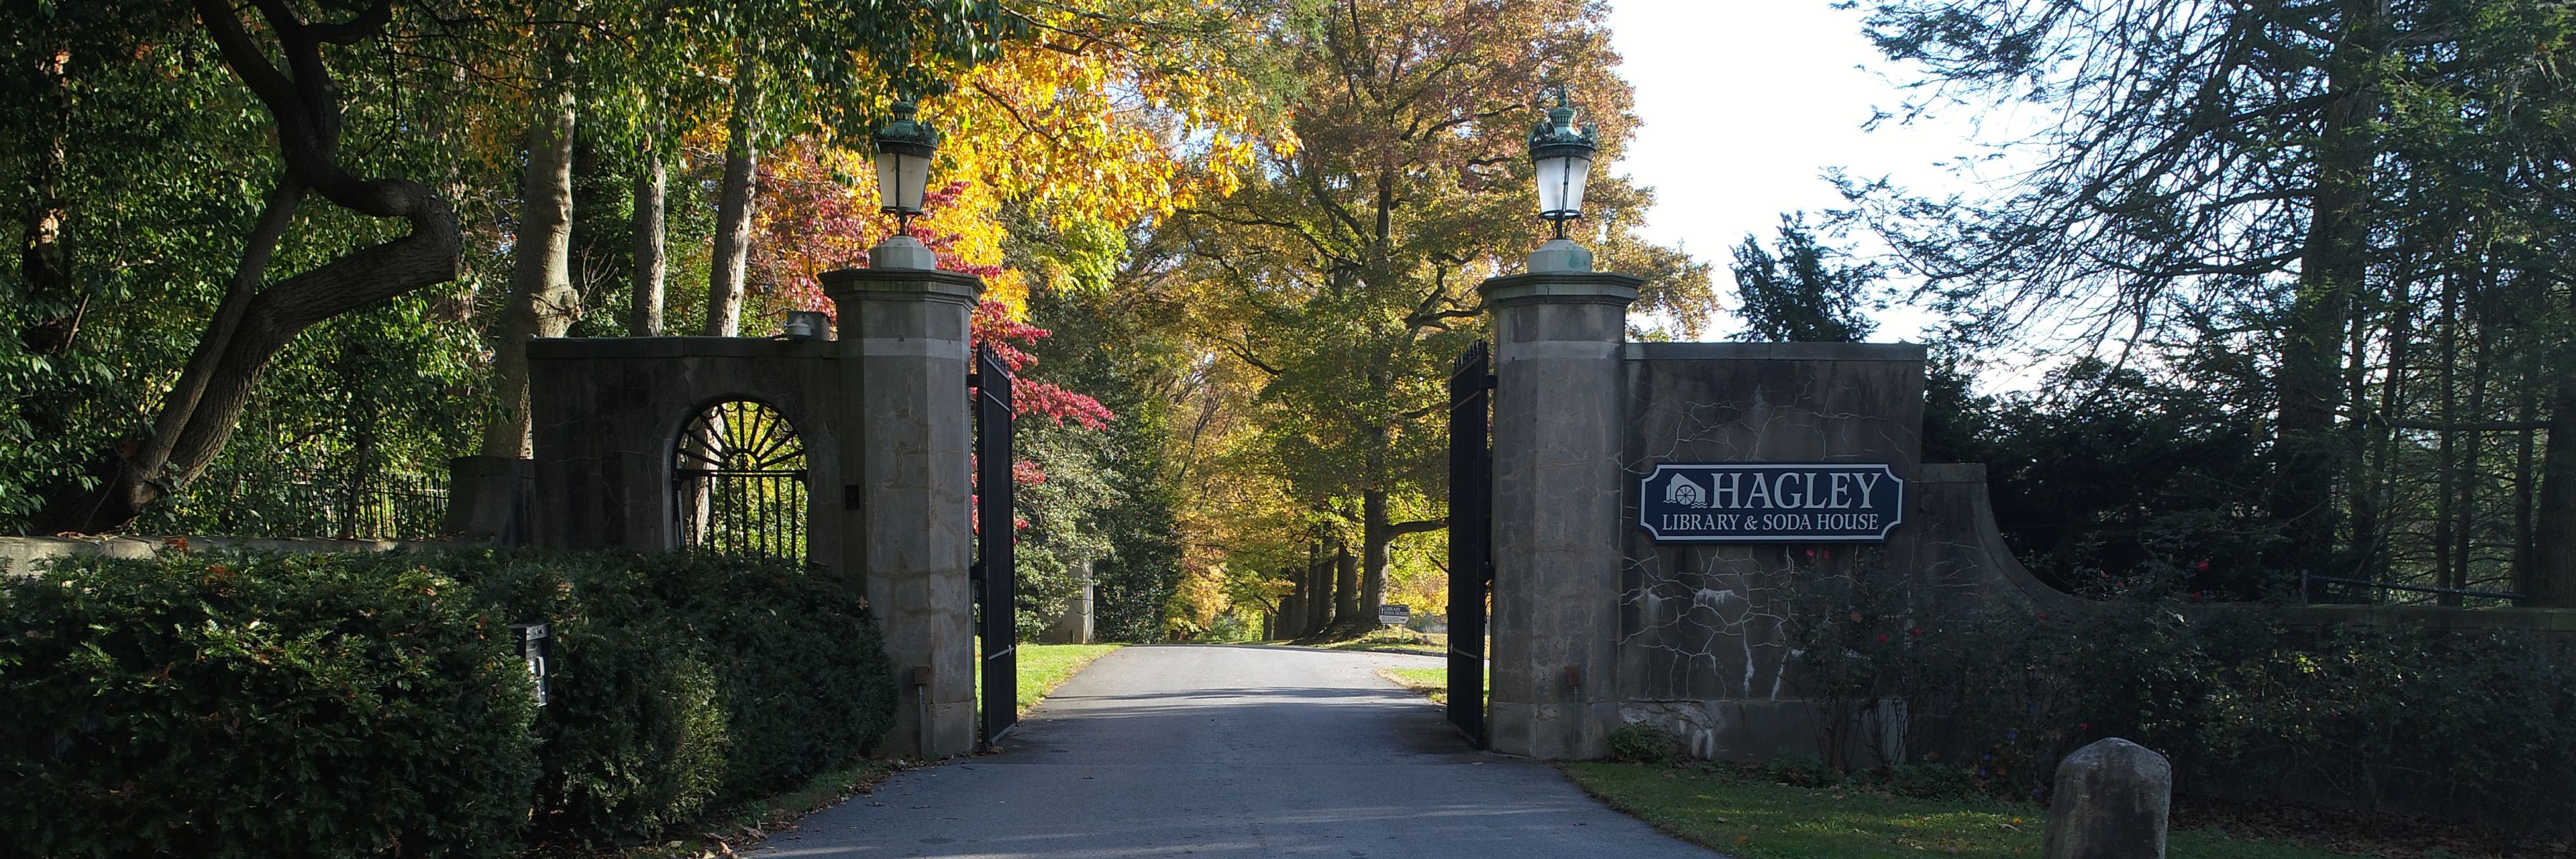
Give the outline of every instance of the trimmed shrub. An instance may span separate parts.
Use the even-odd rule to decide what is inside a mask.
[[[513,853],[535,775],[528,676],[503,627],[479,613],[460,583],[419,565],[353,564],[347,556],[173,556],[155,563],[67,559],[39,577],[0,585],[0,691],[12,710],[0,729],[0,854],[31,856],[166,854],[199,857],[414,855],[501,856]]]
[[[2096,602],[2073,614],[2037,612],[1938,619],[1915,616],[1900,587],[1804,594],[1793,638],[1801,689],[1828,708],[1826,748],[1863,746],[1850,738],[1901,732],[1907,759],[1837,762],[1836,771],[1943,763],[1955,771],[1907,773],[1908,780],[1963,775],[1974,790],[2030,799],[2045,798],[2057,760],[2084,744],[2115,735],[2154,749],[2174,761],[2178,791],[2241,798],[2274,798],[2450,817],[2510,829],[2538,828],[2570,833],[2576,819],[2576,647],[2529,632],[2297,626],[2261,606],[2198,607],[2181,601]],[[1893,726],[1882,721],[1889,711],[1911,715]]]
[[[1673,736],[1661,729],[1650,725],[1630,724],[1613,730],[1606,739],[1611,759],[1618,762],[1659,764],[1671,762],[1679,755],[1679,745]]]
[[[0,725],[0,855],[510,855],[525,838],[593,846],[636,842],[698,815],[855,761],[891,724],[896,691],[874,621],[840,583],[793,564],[702,555],[515,551],[465,546],[443,551],[370,555],[170,555],[154,561],[73,560],[8,588],[0,608],[0,693],[26,705],[27,717]],[[536,708],[507,626],[515,622],[550,623],[549,703]]]
[[[520,622],[547,618],[554,641],[549,703],[536,722],[544,771],[537,783],[539,839],[592,846],[635,842],[715,808],[785,787],[859,759],[892,725],[897,693],[876,622],[840,582],[789,563],[689,553],[557,553],[472,548],[441,553],[460,578],[477,587],[481,600]]]

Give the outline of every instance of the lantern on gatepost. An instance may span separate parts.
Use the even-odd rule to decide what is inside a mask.
[[[939,135],[934,128],[916,119],[917,106],[908,101],[898,100],[891,105],[894,118],[874,135],[876,169],[882,213],[897,215],[901,232],[908,232],[909,218],[922,215],[928,174],[939,142]]]
[[[875,163],[882,212],[898,217],[898,230],[869,251],[869,269],[936,270],[936,254],[909,234],[909,219],[923,214],[928,178],[939,140],[937,130],[914,118],[918,107],[909,101],[897,100],[892,105],[893,118],[874,135]]]
[[[1541,217],[1554,222],[1556,239],[1566,239],[1566,222],[1581,217],[1585,188],[1594,156],[1598,148],[1598,129],[1596,124],[1586,123],[1578,130],[1574,124],[1576,110],[1566,90],[1559,86],[1554,105],[1529,136],[1530,155],[1535,167],[1539,213]]]

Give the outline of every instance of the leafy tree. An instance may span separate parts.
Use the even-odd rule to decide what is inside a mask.
[[[258,3],[256,14],[265,39],[229,3],[201,0],[193,8],[220,56],[274,120],[275,156],[281,165],[222,300],[177,381],[162,398],[150,435],[131,448],[99,456],[83,484],[54,488],[37,520],[40,531],[102,531],[124,526],[143,508],[199,475],[229,440],[265,366],[295,335],[319,322],[456,276],[462,243],[454,213],[445,198],[416,180],[355,174],[342,161],[343,89],[331,74],[326,49],[383,39],[397,20],[392,0],[376,0],[342,20],[311,21],[284,2]],[[268,266],[307,194],[315,194],[355,216],[404,221],[409,232],[370,243],[271,284],[266,282]],[[405,26],[436,26],[437,22],[401,17]]]
[[[2004,144],[2031,160],[1992,198],[1915,199],[1883,183],[1846,181],[1846,191],[1979,343],[2040,341],[2069,330],[2122,367],[2148,342],[2218,334],[2257,351],[2259,373],[2226,395],[2263,400],[2263,506],[2283,537],[2263,563],[2275,570],[2414,575],[2455,588],[2466,582],[2481,509],[2512,508],[2524,587],[2551,604],[2576,599],[2576,541],[2576,495],[2540,486],[2576,487],[2563,458],[2515,451],[2504,504],[2477,503],[2480,482],[2454,479],[2494,451],[2488,434],[2512,432],[2529,452],[2536,431],[2568,410],[2498,395],[2506,381],[2564,378],[2570,301],[2556,261],[2565,255],[2571,185],[2563,158],[2570,89],[2550,68],[2576,27],[2563,4],[2547,0],[2121,3],[2086,0],[1885,0],[1869,3],[1868,31],[1886,55],[1913,68],[1924,105],[2020,102],[2063,111],[2064,118]],[[2434,483],[2429,509],[2416,507],[2407,486]],[[2513,306],[2521,321],[2474,311]],[[2434,558],[2406,557],[2419,539]]]
[[[1258,396],[1274,468],[1299,504],[1328,510],[1348,525],[1346,543],[1359,551],[1334,606],[1345,627],[1368,626],[1385,594],[1391,546],[1401,536],[1441,528],[1436,509],[1406,499],[1437,497],[1442,476],[1441,389],[1451,358],[1477,337],[1482,308],[1472,289],[1482,277],[1502,273],[1541,238],[1524,150],[1533,97],[1550,80],[1567,85],[1603,129],[1605,163],[1614,161],[1632,127],[1627,86],[1616,78],[1600,6],[1581,2],[1527,2],[1342,0],[1293,8],[1265,23],[1267,43],[1280,52],[1299,107],[1291,124],[1295,142],[1267,140],[1259,173],[1234,195],[1183,210],[1160,235],[1189,269],[1195,332],[1208,344],[1262,375]],[[1617,177],[1600,177],[1587,204],[1598,226],[1588,233],[1610,265],[1651,278],[1642,305],[1694,321],[1709,305],[1705,270],[1630,233],[1647,195]],[[1397,519],[1407,506],[1424,510],[1425,518]]]
[[[731,337],[738,329],[753,222],[754,178],[762,152],[788,138],[827,131],[852,140],[862,139],[896,97],[920,98],[945,92],[965,67],[996,57],[1004,40],[1024,32],[1024,20],[1007,12],[997,0],[921,0],[860,4],[819,0],[732,0],[695,7],[675,17],[708,41],[725,45],[730,62],[725,72],[730,98],[704,334]],[[874,83],[881,98],[851,99],[848,89],[856,82]]]
[[[1119,415],[1104,431],[1084,434],[1080,455],[1055,458],[1051,469],[1079,468],[1097,483],[1098,494],[1080,513],[1087,544],[1041,546],[1061,560],[1086,559],[1092,562],[1095,637],[1103,640],[1150,641],[1163,639],[1166,609],[1182,581],[1182,551],[1173,468],[1167,455],[1175,390],[1186,372],[1181,343],[1167,325],[1174,310],[1144,289],[1112,290],[1124,250],[1123,237],[1094,236],[1095,241],[1072,240],[1038,226],[1016,234],[1014,253],[1044,273],[1030,300],[1031,318],[1055,333],[1030,347],[1050,377],[1071,388],[1099,392],[1103,406]]]

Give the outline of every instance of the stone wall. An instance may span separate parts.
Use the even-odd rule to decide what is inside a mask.
[[[838,496],[823,489],[841,485],[832,426],[823,413],[841,373],[830,342],[701,337],[538,339],[529,343],[532,402],[535,480],[530,513],[533,542],[541,546],[659,551],[676,547],[672,470],[678,436],[691,416],[722,400],[753,399],[777,409],[795,428],[803,442],[809,476],[809,521],[827,521],[838,512]],[[807,534],[809,558],[836,559],[838,530],[812,527]]]
[[[2073,600],[2038,583],[2007,552],[1988,512],[1982,466],[1920,462],[1925,349],[1913,344],[1640,343],[1624,346],[1628,398],[1621,462],[1626,471],[1618,660],[1622,720],[1670,729],[1695,756],[1757,761],[1784,749],[1812,750],[1820,743],[1819,709],[1799,693],[1788,630],[1801,589],[1858,576],[1905,575],[1918,610],[1934,614],[2014,602],[2032,608],[2072,604]],[[1880,544],[1659,544],[1637,524],[1637,480],[1661,462],[1885,463],[1905,487],[1904,521]]]
[[[167,551],[222,551],[233,550],[279,552],[369,552],[450,546],[456,544],[434,541],[354,540],[287,538],[246,538],[199,536],[113,536],[105,537],[0,537],[0,576],[31,576],[38,572],[43,561],[68,557],[150,558]]]
[[[1627,395],[1620,463],[1624,471],[1617,675],[1620,720],[1668,729],[1697,757],[1762,761],[1782,751],[1822,751],[1826,708],[1802,696],[1790,637],[1803,594],[1824,596],[1804,604],[1833,603],[1831,590],[1865,578],[1898,597],[1911,616],[1928,621],[2081,609],[2085,602],[2040,583],[2011,554],[1993,520],[1983,465],[1920,463],[1924,349],[1915,345],[1648,343],[1623,346]],[[1905,484],[1904,521],[1880,544],[1780,543],[1658,543],[1639,525],[1639,480],[1659,463],[1885,463]],[[2462,635],[2505,630],[2536,632],[2553,653],[2576,654],[2576,610],[2443,608],[2424,606],[2292,606],[2212,605],[2200,613],[2261,612],[2278,625],[2322,630],[2353,625],[2425,629]],[[1902,757],[1907,715],[1900,704],[1839,733],[1859,761]],[[1860,726],[1880,726],[1888,736],[1869,735]],[[2275,789],[2271,795],[2299,797],[2297,790]]]

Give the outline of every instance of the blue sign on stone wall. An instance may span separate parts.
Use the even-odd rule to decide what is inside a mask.
[[[1903,483],[1886,464],[1725,464],[1659,464],[1641,480],[1640,498],[1641,525],[1659,542],[1880,542],[1901,520]]]

